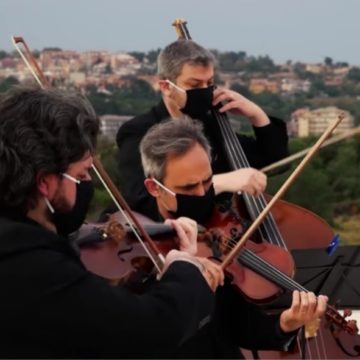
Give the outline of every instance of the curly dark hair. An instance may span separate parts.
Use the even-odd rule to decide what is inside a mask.
[[[96,139],[99,129],[99,121],[91,104],[81,94],[65,92],[58,90],[46,90],[30,87],[19,86],[13,88],[1,96],[0,101],[0,212],[10,212],[24,214],[36,205],[36,200],[38,195],[36,183],[37,174],[60,173],[65,172],[70,164],[81,159],[87,151],[94,152],[96,145]]]

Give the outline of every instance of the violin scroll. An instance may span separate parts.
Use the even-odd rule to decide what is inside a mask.
[[[353,335],[357,335],[359,331],[356,320],[346,320],[347,317],[351,316],[352,312],[349,308],[344,310],[344,315],[342,316],[334,306],[328,305],[327,308],[325,315],[326,319],[331,323],[337,326],[338,329],[346,331],[348,334]]]

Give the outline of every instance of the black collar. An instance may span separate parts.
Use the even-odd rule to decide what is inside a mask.
[[[158,123],[168,118],[169,120],[171,117],[167,109],[163,99],[162,99],[157,105],[153,107],[153,112]]]

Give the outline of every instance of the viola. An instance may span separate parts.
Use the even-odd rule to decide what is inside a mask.
[[[83,225],[73,240],[79,246],[80,250],[81,261],[89,271],[115,283],[125,282],[138,271],[149,275],[155,272],[153,261],[149,257],[143,245],[138,241],[129,225],[128,219],[126,219],[120,211],[110,215],[105,223]],[[133,212],[133,214],[141,224],[143,228],[152,239],[156,239],[155,244],[162,247],[158,250],[165,256],[167,252],[176,247],[176,233],[171,226],[157,223],[139,213]]]

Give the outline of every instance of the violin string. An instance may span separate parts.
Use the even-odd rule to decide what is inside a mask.
[[[304,331],[303,327],[299,332],[296,338],[297,345],[299,350],[299,359],[303,359],[304,358],[303,349],[301,345],[301,342],[300,337],[302,336],[302,332]]]
[[[286,275],[280,272],[276,271],[278,273],[277,275],[281,275],[284,281],[279,281],[279,286],[284,285],[285,288],[290,289],[288,290],[294,290],[294,288],[300,291],[302,291],[309,292],[304,288],[298,284]],[[323,358],[327,358],[325,357],[321,357],[321,349],[324,354],[325,350],[324,346],[320,346],[323,344],[319,344],[318,338],[314,337],[313,341],[315,345],[315,351],[317,352],[318,356],[319,359]],[[311,345],[307,339],[305,339],[307,348],[309,353],[311,357],[309,358],[312,358],[310,345]],[[258,266],[260,264],[262,259],[258,259],[257,259],[255,254],[254,260],[257,260],[257,264]],[[245,249],[246,253],[245,254],[252,256],[253,254]],[[263,268],[263,270],[267,271],[268,269]],[[293,288],[291,289],[291,285],[293,285]],[[260,260],[260,262],[258,262],[258,260]],[[273,277],[277,278],[277,276]]]
[[[315,350],[315,351],[317,354],[318,358],[322,358],[321,355],[319,344],[319,342],[318,342],[316,337],[313,338],[314,341],[313,341],[315,345],[314,344]]]
[[[320,327],[318,331],[319,337],[321,343],[321,347],[323,350],[323,356],[324,354],[323,358],[325,359],[329,359],[328,358],[325,345],[323,333],[323,329],[321,329],[321,325],[320,323]]]
[[[307,289],[287,275],[282,272],[271,264],[267,262],[263,259],[251,251],[247,249],[242,249],[242,250],[238,257],[238,261],[244,262],[246,266],[253,270],[254,272],[258,273],[283,288],[291,291],[296,290],[300,291],[309,292]],[[329,305],[326,305],[326,312],[333,323],[337,324],[341,328],[346,328],[347,324],[346,320],[340,315],[336,309]],[[314,341],[318,341],[315,338]]]
[[[265,270],[269,275],[269,272],[272,273],[272,278],[277,280],[279,285],[289,290],[296,290],[308,292],[308,290],[297,283],[292,279],[277,269],[273,267],[255,254],[250,251],[244,248],[242,253],[252,258],[253,264],[256,264],[256,269],[263,269],[260,273],[264,274]],[[320,344],[316,337],[313,340],[315,344],[315,350],[316,348],[320,360],[322,357],[320,356],[321,348],[323,351],[325,354],[325,349],[324,344]],[[312,358],[310,345],[309,340],[305,339],[308,352]],[[241,259],[242,255],[241,253],[239,257]]]
[[[312,348],[311,345],[310,339],[305,339],[307,350],[309,355],[309,359],[315,359],[315,356],[314,351],[316,354],[316,338],[314,338],[315,345],[315,349]],[[319,359],[322,359],[320,358],[322,357],[318,356]]]
[[[256,270],[260,270],[263,275],[269,277],[281,286],[282,286],[286,289],[291,290],[307,291],[306,289],[296,282],[291,278],[282,272],[253,253],[248,251],[243,251],[243,254],[241,255],[239,260],[245,261]]]
[[[312,354],[310,341],[306,338],[304,339],[305,343],[307,352],[309,356],[308,358],[310,359],[314,359],[314,358]],[[305,332],[305,329],[304,330]]]
[[[251,167],[247,160],[244,152],[234,132],[231,128],[226,114],[221,114],[214,110],[215,117],[217,118],[223,137],[229,139],[225,144],[229,154],[231,154],[230,161],[232,164],[233,168],[237,169],[245,167]],[[273,216],[272,216],[270,212],[264,221],[264,225],[260,227],[260,231],[267,232],[267,236],[264,237],[270,242],[286,248],[285,243],[275,223]],[[262,209],[266,207],[266,201],[262,193],[256,197],[248,194],[243,194],[245,202],[248,204],[248,209],[253,220],[259,215]]]
[[[317,358],[320,359],[328,359],[324,342],[322,333],[322,329],[321,328],[317,330],[317,333],[321,339],[322,344],[320,345],[318,340],[316,336],[310,339],[309,339],[304,336],[305,347],[309,355],[308,359],[315,359],[313,352],[317,353]],[[302,350],[303,348],[301,345],[301,341],[299,337],[299,335],[297,340],[298,346],[299,350],[300,348],[299,355],[300,353],[300,358],[303,359],[305,354],[302,354]],[[312,351],[311,342],[313,342],[315,347],[314,351]],[[305,328],[303,327],[301,331],[305,332]]]
[[[289,290],[295,290],[304,291],[308,292],[308,290],[296,282],[291,278],[279,270],[271,264],[267,262],[257,255],[251,251],[247,249],[242,249],[238,257],[238,260],[242,260],[252,267],[254,271],[258,272],[262,275],[271,277],[272,280],[276,281],[277,284]],[[232,238],[227,238],[228,242],[225,245],[226,248],[231,250],[236,243]]]
[[[296,282],[295,282],[289,277],[276,268],[272,265],[265,261],[263,259],[247,249],[243,249],[239,255],[238,258],[241,262],[245,262],[247,266],[251,267],[254,271],[259,273],[265,276],[270,277],[270,279],[275,281],[275,283],[286,289],[291,290],[295,290],[305,291],[305,288],[300,288]]]

